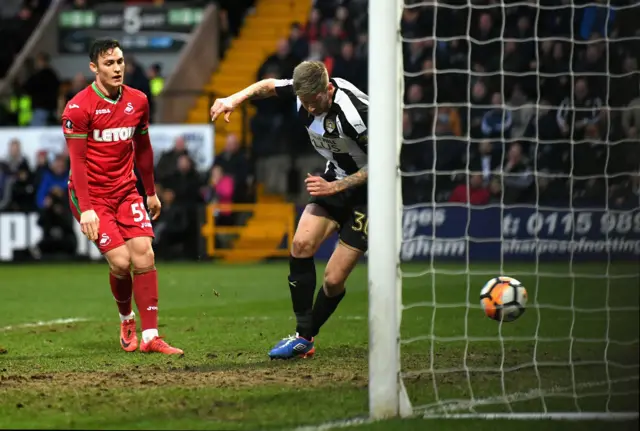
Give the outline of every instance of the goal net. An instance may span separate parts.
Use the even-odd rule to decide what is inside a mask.
[[[428,417],[471,417],[609,419],[638,417],[640,254],[640,69],[640,7],[633,1],[509,1],[477,0],[407,1],[397,7],[400,25],[392,36],[383,24],[394,9],[381,1],[371,0],[370,19],[370,75],[371,112],[370,127],[370,406],[374,417],[414,413]],[[497,322],[486,317],[480,302],[480,290],[487,281],[498,276],[516,277],[529,293],[525,313],[513,322]],[[397,98],[403,118],[392,128],[399,136],[398,169],[383,168],[383,143],[377,132],[384,133],[376,104],[385,101],[385,90]],[[402,183],[402,212],[396,216],[386,208],[401,198],[380,188],[397,180]],[[384,54],[374,50],[402,52],[402,70],[394,74],[389,56],[383,73]],[[382,212],[402,229],[401,235],[378,219]],[[394,256],[382,250],[385,235],[387,244],[399,243]],[[384,34],[398,39],[396,47],[382,46]],[[383,84],[395,77],[401,84]]]

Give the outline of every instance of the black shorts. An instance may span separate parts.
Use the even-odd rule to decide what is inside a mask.
[[[321,197],[311,196],[309,202],[317,205],[326,210],[329,215],[339,226],[338,231],[339,237],[341,242],[350,247],[365,252],[367,252],[368,246],[367,184],[353,189],[349,189],[334,195]],[[332,179],[322,176],[328,181],[332,181]]]

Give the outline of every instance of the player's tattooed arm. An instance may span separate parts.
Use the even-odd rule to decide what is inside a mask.
[[[220,115],[224,114],[225,121],[229,122],[230,115],[235,109],[247,100],[254,100],[272,97],[279,96],[276,79],[265,79],[259,81],[232,95],[221,99],[216,99],[210,110],[211,120],[215,121]]]
[[[276,92],[275,79],[264,79],[253,84],[248,87],[243,91],[246,99],[260,99],[277,96]]]
[[[366,183],[368,178],[368,167],[364,166],[359,170],[357,172],[342,179],[338,180],[333,183],[337,189],[338,192],[351,188],[355,187],[360,186]]]
[[[264,79],[251,85],[230,97],[234,106],[237,106],[247,100],[257,100],[277,96],[275,83],[275,79]]]
[[[224,114],[225,121],[229,122],[229,118],[232,112],[239,106],[247,100],[252,99],[254,100],[277,96],[275,79],[266,79],[257,82],[234,94],[225,98],[216,99],[210,110],[212,121],[215,121],[220,115]]]

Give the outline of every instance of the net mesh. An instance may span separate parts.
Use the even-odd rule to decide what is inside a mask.
[[[401,25],[405,82],[401,168],[404,207],[402,246],[403,303],[401,335],[403,380],[415,409],[428,415],[458,414],[569,412],[586,416],[588,412],[638,412],[639,361],[640,153],[637,149],[640,120],[640,75],[638,71],[640,6],[631,1],[456,1],[423,2],[406,0]],[[517,278],[528,289],[527,311],[515,322],[495,322],[486,317],[480,304],[480,290],[487,280],[501,275]]]

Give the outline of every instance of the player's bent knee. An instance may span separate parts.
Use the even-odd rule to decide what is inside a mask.
[[[119,260],[112,261],[109,262],[110,269],[113,274],[119,275],[123,275],[128,274],[131,270],[131,261],[127,259],[123,259]]]
[[[298,237],[294,236],[292,243],[291,253],[293,257],[298,258],[306,258],[314,256],[318,246],[317,241],[310,238]]]
[[[305,209],[300,220],[292,241],[291,254],[294,258],[306,258],[313,257],[319,247],[330,234],[336,230],[336,223],[329,216],[327,210],[315,204],[309,204]]]
[[[121,275],[128,274],[131,270],[131,256],[128,249],[123,246],[115,249],[111,250],[105,254],[105,256],[108,262],[111,272],[117,275]]]
[[[340,242],[329,260],[325,270],[323,283],[325,291],[328,296],[335,296],[341,294],[345,288],[345,283],[350,274],[364,252],[342,242]]]
[[[127,242],[128,247],[131,255],[131,260],[134,270],[138,272],[153,269],[155,265],[155,255],[152,246],[152,242],[150,238],[133,238]]]
[[[348,274],[338,268],[327,267],[325,271],[324,276],[323,284],[326,294],[331,297],[336,296],[343,292],[345,289],[345,284]]]
[[[151,269],[155,266],[155,255],[153,250],[150,245],[148,248],[138,253],[132,254],[131,260],[133,265],[134,271],[142,271],[146,270]]]

